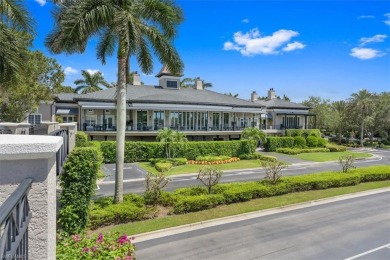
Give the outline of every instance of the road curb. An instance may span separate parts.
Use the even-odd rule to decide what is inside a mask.
[[[209,220],[188,224],[170,228],[154,231],[138,234],[134,235],[137,243],[145,241],[178,234],[210,227],[256,218],[299,209],[325,204],[333,202],[366,196],[390,191],[390,188],[380,188],[371,190],[342,195],[305,202],[289,205],[258,211],[231,216],[224,217],[216,219]]]

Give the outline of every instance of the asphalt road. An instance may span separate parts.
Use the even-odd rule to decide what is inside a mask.
[[[151,259],[202,259],[223,260],[270,259],[286,260],[297,259],[310,259],[323,260],[344,259],[373,260],[390,259],[390,191],[378,194],[344,200],[276,214],[202,229],[137,243],[137,259],[142,260]]]
[[[301,164],[294,164],[282,170],[284,176],[296,175],[327,171],[340,171],[341,167],[338,162],[327,162],[323,163],[309,162]],[[124,180],[124,193],[144,193],[144,179],[145,173],[134,164],[129,164],[125,166]],[[226,170],[220,181],[222,183],[259,180],[265,178],[265,173],[263,169],[258,168],[258,169],[227,171]],[[375,157],[362,160],[358,160],[354,163],[356,167],[362,167],[376,165],[390,164],[390,151],[382,150],[374,150],[369,153],[373,153]],[[163,189],[171,191],[182,187],[195,186],[200,184],[195,175],[173,176],[172,181]],[[106,172],[111,172],[111,175],[104,182],[99,184],[99,188],[96,192],[96,198],[106,196],[114,196],[114,184],[113,180],[114,165],[106,166]]]

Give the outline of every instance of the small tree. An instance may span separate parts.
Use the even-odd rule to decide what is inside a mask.
[[[285,164],[282,162],[278,161],[274,162],[266,161],[267,162],[262,162],[261,165],[265,168],[266,174],[266,175],[265,179],[267,180],[272,184],[276,184],[282,176],[282,169],[286,168],[286,164]]]
[[[145,203],[148,205],[152,205],[156,206],[161,197],[162,189],[168,184],[171,179],[166,176],[164,172],[160,172],[156,174],[154,174],[150,172],[148,172],[145,178],[145,190],[146,188],[144,195]]]
[[[339,162],[342,167],[342,171],[343,173],[347,173],[349,169],[354,168],[356,167],[352,164],[354,163],[354,159],[352,155],[345,155],[347,156],[343,156],[339,157]]]
[[[261,141],[263,144],[266,143],[267,139],[266,138],[266,133],[256,128],[252,127],[253,128],[247,128],[242,132],[242,136],[241,139],[249,140],[253,140],[257,142],[258,143]]]
[[[199,172],[197,179],[201,181],[201,183],[207,187],[208,189],[208,193],[211,194],[211,191],[212,187],[218,184],[221,177],[222,177],[223,171],[218,168],[209,166],[204,166]]]
[[[158,132],[158,134],[156,138],[157,140],[158,141],[164,144],[166,153],[166,158],[170,158],[174,155],[172,151],[172,145],[174,142],[177,143],[185,143],[187,140],[184,133],[170,129],[164,128]]]

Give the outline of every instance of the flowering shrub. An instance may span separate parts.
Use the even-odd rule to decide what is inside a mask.
[[[78,234],[70,236],[66,235],[61,235],[57,242],[56,255],[57,253],[57,259],[103,259],[126,260],[130,260],[135,259],[135,244],[131,243],[134,237],[130,237],[125,234],[121,235],[117,233],[108,234],[104,236],[101,232],[97,237],[95,236],[92,237]]]
[[[238,161],[241,159],[237,157],[230,157],[232,158],[226,157],[228,158],[215,157],[211,158],[211,156],[209,156],[203,160],[198,160],[202,158],[197,157],[197,160],[190,160],[187,161],[187,164],[192,164],[207,165],[224,164]]]

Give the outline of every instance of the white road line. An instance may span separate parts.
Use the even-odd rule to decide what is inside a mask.
[[[381,246],[368,251],[362,253],[351,257],[349,258],[344,259],[346,260],[350,260],[355,259],[360,257],[371,253],[387,247],[388,249],[390,246],[390,244],[386,244],[386,245]]]

